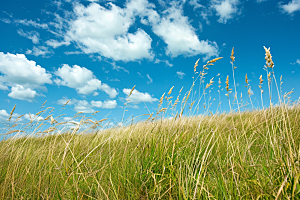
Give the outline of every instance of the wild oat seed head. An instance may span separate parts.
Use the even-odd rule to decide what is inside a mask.
[[[248,95],[252,95],[251,88],[251,86],[250,86],[247,93]]]
[[[245,79],[246,84],[248,84],[248,81],[247,74],[246,72]]]
[[[182,85],[181,91],[180,89],[179,94],[182,92],[183,87]]]
[[[263,82],[262,76],[261,74],[259,80],[260,78],[260,84],[264,83]]]
[[[160,106],[162,104],[165,93],[161,96],[159,103],[160,103]]]
[[[131,95],[136,85],[134,85],[129,94],[128,97]]]
[[[197,68],[200,57],[196,62],[194,66],[194,72],[196,72],[196,68]]]
[[[171,87],[171,88],[168,93],[168,95],[170,95],[174,87],[175,86]]]
[[[207,62],[207,65],[212,65],[209,63],[213,63],[220,59],[224,58],[222,57],[218,57],[220,58],[216,58]]]
[[[187,96],[186,101],[187,101],[190,95],[190,91],[191,92],[190,90]]]
[[[234,52],[234,46],[232,49],[231,55],[230,59],[231,57],[232,62],[235,61]]]
[[[12,115],[16,107],[16,103],[15,105],[10,113],[10,115]]]
[[[273,68],[274,64],[272,60],[272,57],[270,51],[270,47],[267,49],[264,45],[264,48],[266,53],[265,56],[266,54],[265,58],[266,62],[266,67]]]
[[[69,99],[62,107],[66,106],[70,101],[72,99]]]
[[[225,82],[228,87],[229,83],[229,74],[226,79],[226,82]]]

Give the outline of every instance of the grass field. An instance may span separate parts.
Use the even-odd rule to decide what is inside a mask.
[[[243,102],[237,96],[234,74],[234,48],[231,55],[233,78],[232,90],[227,76],[225,91],[231,109],[229,113],[208,112],[211,114],[192,116],[193,111],[199,108],[200,103],[191,98],[190,94],[194,92],[194,86],[198,81],[204,85],[205,91],[209,91],[215,79],[203,82],[209,66],[221,58],[217,58],[206,63],[199,73],[197,61],[194,67],[195,76],[193,84],[188,93],[180,100],[171,101],[172,88],[166,95],[161,97],[158,109],[147,120],[125,126],[96,131],[95,127],[104,123],[105,119],[99,121],[83,118],[73,129],[60,131],[55,128],[59,125],[52,116],[46,117],[44,121],[50,121],[53,126],[43,132],[48,136],[37,136],[29,135],[17,138],[13,137],[0,142],[0,199],[184,199],[300,199],[300,187],[299,183],[300,171],[300,117],[300,105],[297,101],[292,105],[289,100],[290,92],[282,95],[275,78],[274,65],[269,49],[265,49],[266,53],[266,84],[261,76],[259,86],[262,94],[262,83],[268,85],[270,99],[264,100],[272,105],[268,108],[247,110],[243,108]],[[275,106],[272,102],[270,84],[275,84],[279,101]],[[177,104],[181,104],[180,110],[171,118],[159,118],[161,114],[170,111],[176,111]],[[81,125],[90,123],[94,131],[78,131]],[[251,88],[246,75],[245,80],[248,90],[248,98],[251,106]],[[12,124],[7,130],[6,134],[19,133]],[[41,122],[38,121],[34,133],[38,133]],[[191,115],[183,115],[187,109]],[[264,107],[263,99],[261,95],[261,102]],[[42,111],[35,116],[42,115]]]

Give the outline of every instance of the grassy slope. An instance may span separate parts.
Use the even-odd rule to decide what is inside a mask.
[[[255,199],[259,197],[274,199],[283,184],[285,185],[280,192],[281,197],[291,198],[293,194],[298,198],[300,189],[298,184],[299,172],[299,155],[300,105],[289,109],[284,106],[265,110],[246,112],[240,114],[233,114],[183,118],[175,120],[159,120],[153,123],[145,122],[118,129],[111,129],[95,134],[82,135],[69,133],[37,138],[29,137],[4,141],[0,142],[0,192],[1,198],[25,198],[32,199],[37,197],[55,199],[83,198],[110,199],[193,199],[229,199]]]
[[[142,122],[121,128],[114,128],[88,134],[82,132],[78,133],[78,129],[64,133],[54,134],[43,137],[32,137],[12,138],[0,142],[0,199],[6,199],[148,199],[300,199],[300,190],[299,179],[300,175],[299,156],[300,104],[296,104],[292,107],[285,103],[285,99],[279,93],[273,69],[273,64],[269,50],[265,48],[266,54],[266,61],[267,81],[270,94],[270,86],[274,80],[280,100],[280,106],[272,106],[267,109],[249,112],[240,112],[242,106],[236,97],[233,101],[239,105],[238,112],[233,112],[226,114],[206,116],[182,117],[170,119],[160,119],[151,115],[153,122]],[[190,93],[194,93],[193,88],[197,80],[204,84],[204,77],[209,65],[221,58],[217,58],[204,65],[203,69],[195,79],[189,93],[182,98],[180,115],[186,106],[193,108],[194,102],[187,104]],[[162,108],[163,95],[160,101],[158,114],[167,111],[168,107]],[[228,100],[232,91],[229,87],[228,76],[226,82],[226,89]],[[234,52],[232,49],[231,60],[234,79]],[[213,83],[212,78],[205,87],[208,91]],[[42,123],[37,122],[34,133],[41,127]],[[44,120],[51,120],[51,124],[56,122],[50,115]],[[8,133],[17,132],[12,124]],[[251,91],[246,75],[247,91]],[[173,102],[168,101],[171,97],[165,97],[168,105]],[[180,101],[178,96],[172,108]],[[251,103],[251,92],[247,92]],[[82,125],[90,119],[78,123]],[[272,74],[268,72],[268,67],[272,70]],[[194,68],[196,74],[197,61]],[[29,122],[28,127],[34,126]],[[261,77],[259,87],[263,81]],[[49,132],[54,131],[50,127]],[[199,105],[200,99],[195,108]]]

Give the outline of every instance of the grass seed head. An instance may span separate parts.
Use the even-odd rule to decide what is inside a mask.
[[[196,72],[196,69],[198,65],[199,59],[198,59],[195,64],[194,67],[194,72]]]
[[[232,49],[231,55],[232,56],[230,57],[233,63],[235,61],[234,52],[234,46]]]
[[[247,74],[246,72],[245,79],[246,84],[248,84],[248,81]]]
[[[269,68],[273,68],[274,66],[274,62],[273,64],[272,57],[270,51],[270,46],[268,49],[264,46],[263,46],[265,50],[266,54],[265,53],[266,66],[264,67]]]
[[[129,94],[128,97],[131,95],[136,85],[134,85]]]
[[[70,101],[72,99],[69,99],[62,107],[66,106]]]
[[[220,58],[216,58],[207,62],[207,65],[213,65],[211,64],[209,63],[213,63],[217,61],[218,60],[222,59],[224,57],[218,57]]]
[[[175,86],[171,87],[168,93],[168,95],[170,95],[174,87]]]

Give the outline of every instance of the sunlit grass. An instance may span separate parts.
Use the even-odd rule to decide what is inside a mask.
[[[210,100],[204,106],[205,115],[195,115],[202,105],[201,101],[210,90],[216,80],[212,79],[205,81],[205,76],[208,72],[208,67],[221,58],[217,58],[207,62],[200,71],[197,71],[198,60],[194,67],[193,83],[189,91],[180,99],[182,89],[176,99],[171,96],[172,88],[160,98],[158,109],[147,114],[148,119],[122,127],[117,126],[99,131],[97,129],[110,119],[95,120],[84,118],[79,122],[73,122],[73,129],[59,129],[65,122],[57,123],[59,117],[47,116],[44,120],[36,122],[32,121],[26,126],[32,128],[32,133],[22,137],[13,137],[0,142],[0,198],[5,199],[149,199],[299,199],[300,195],[299,179],[300,175],[299,156],[300,140],[299,136],[300,126],[300,106],[298,102],[291,104],[289,100],[290,93],[282,95],[276,81],[270,49],[266,49],[266,70],[270,107],[265,107],[261,94],[262,109],[253,109],[251,88],[246,74],[245,78],[251,110],[246,109],[247,102],[237,97],[236,85],[234,77],[234,48],[231,54],[233,78],[233,89],[227,76],[225,83],[225,94],[228,98],[230,113],[210,112]],[[277,90],[279,102],[275,107],[272,101],[272,89],[270,85],[274,82]],[[203,90],[198,99],[194,96],[195,86],[199,82]],[[6,134],[20,133],[25,127],[21,130],[12,125],[7,129]],[[45,130],[41,131],[43,121],[49,121],[52,126]],[[218,93],[223,95],[219,79]],[[79,128],[85,125],[90,125],[84,131]],[[35,114],[39,116],[50,109]],[[259,86],[264,82],[261,75]],[[134,86],[129,94],[128,99],[134,90]],[[259,87],[262,95],[264,89]],[[130,99],[125,103],[130,105]],[[125,104],[124,115],[127,111]]]

